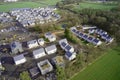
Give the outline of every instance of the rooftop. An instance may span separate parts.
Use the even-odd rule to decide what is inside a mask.
[[[41,61],[38,63],[37,64],[41,72],[42,75],[43,73],[43,75],[53,70],[53,67],[50,62],[46,59],[47,60]]]

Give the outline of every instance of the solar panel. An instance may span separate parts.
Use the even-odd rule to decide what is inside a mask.
[[[52,34],[49,32],[45,34],[48,36]]]
[[[101,29],[99,34],[102,35],[108,33],[106,32],[102,30]]]
[[[82,37],[83,35],[83,33],[79,33],[79,37]]]
[[[76,34],[79,34],[79,31],[77,31]]]
[[[68,45],[64,48],[67,49],[68,52],[71,48],[71,47],[72,46]]]
[[[65,42],[62,42],[61,44],[64,48],[67,44]]]
[[[108,37],[108,35],[107,34],[103,34],[102,37]]]
[[[66,55],[69,57],[73,56],[72,55],[72,53],[70,52],[66,52]]]
[[[97,34],[100,30],[101,29],[96,29]]]
[[[97,39],[92,40],[96,43],[98,43],[100,41]]]
[[[76,30],[74,29],[71,30],[74,32],[76,32]]]
[[[93,40],[93,37],[88,37],[88,40],[91,41]]]
[[[14,48],[16,47],[16,45],[14,41],[11,46]]]
[[[113,39],[109,36],[105,38],[108,40],[110,40]]]
[[[87,39],[88,35],[85,34],[83,37],[83,39]]]

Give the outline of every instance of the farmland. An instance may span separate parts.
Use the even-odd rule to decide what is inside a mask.
[[[108,52],[108,53],[104,55],[104,56],[97,60],[91,65],[89,65],[86,69],[81,72],[80,72],[70,80],[119,80],[120,78],[120,62],[119,64],[120,58],[120,52],[119,54],[120,50],[120,47],[109,51]]]
[[[6,12],[12,9],[17,8],[29,8],[42,7],[46,7],[50,5],[54,5],[59,1],[61,0],[54,0],[56,1],[52,0],[43,0],[45,1],[40,1],[32,2],[28,1],[30,2],[22,2],[8,3],[1,3],[0,6],[0,12],[4,12],[5,11]]]

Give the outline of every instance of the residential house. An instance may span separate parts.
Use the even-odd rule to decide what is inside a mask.
[[[39,48],[41,49],[34,50],[33,53],[34,58],[37,59],[42,57],[46,55],[44,49],[45,48]]]
[[[10,46],[12,54],[17,54],[19,52],[23,52],[22,44],[19,42],[15,42],[17,41],[13,42],[10,44]]]
[[[46,38],[51,42],[55,41],[56,40],[56,36],[53,34],[49,32],[47,33],[45,33],[45,38]]]
[[[50,45],[52,46],[47,46],[45,49],[45,50],[47,53],[49,55],[57,52],[57,48],[56,45]]]
[[[95,39],[91,42],[94,44],[98,46],[102,44],[102,43],[99,39]]]
[[[73,52],[66,52],[65,55],[66,58],[70,61],[76,58],[76,53],[75,52],[71,53]]]
[[[59,41],[59,46],[60,44],[61,48],[67,52],[69,51],[70,52],[74,52],[74,48],[70,45],[68,43],[66,39],[63,39]]]
[[[42,75],[46,75],[45,74],[52,71],[53,69],[53,67],[51,63],[46,59],[47,60],[41,61],[38,63],[37,64],[37,65],[40,70]]]
[[[42,38],[38,39],[38,41],[39,45],[43,46],[45,42],[43,38]]]
[[[32,41],[28,41],[27,44],[29,49],[34,48],[39,46],[37,40],[30,40]]]
[[[74,48],[68,44],[69,45],[65,46],[65,51],[68,52],[72,52],[70,53],[74,52]]]
[[[60,45],[63,50],[67,44],[68,45],[67,39],[62,39],[59,41],[59,45]]]
[[[113,38],[109,36],[107,32],[102,30],[103,29],[96,29],[95,33],[101,36],[101,38],[105,40],[107,42],[112,42],[113,40]]]
[[[25,63],[27,61],[23,54],[21,54],[13,57],[15,64],[15,65],[19,65]]]

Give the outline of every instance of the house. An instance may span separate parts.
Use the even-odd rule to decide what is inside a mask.
[[[13,42],[10,44],[10,46],[12,54],[17,54],[19,52],[23,52],[22,44],[19,42],[15,42],[17,41]]]
[[[59,41],[59,45],[60,45],[63,50],[67,44],[68,44],[67,39],[62,39],[60,40]]]
[[[34,49],[33,54],[34,58],[37,59],[42,57],[46,55],[44,49],[42,48],[39,49],[35,50]]]
[[[68,44],[67,47],[66,45],[64,50],[67,52],[72,52],[70,53],[74,52],[74,48]]]
[[[45,42],[43,38],[42,38],[38,39],[38,41],[39,45],[43,46]]]
[[[66,52],[65,55],[66,58],[70,61],[76,58],[76,53],[75,52],[71,53],[73,52]]]
[[[88,37],[90,37],[86,34],[85,34],[81,37],[85,40],[87,40]]]
[[[39,67],[34,67],[30,69],[29,70],[31,77],[33,77],[37,76],[40,72],[38,68]]]
[[[15,64],[16,65],[22,64],[26,62],[27,61],[23,54],[18,55],[13,57]]]
[[[107,32],[106,32],[101,29],[96,29],[95,32],[96,33],[100,35],[101,37],[103,34],[107,34]]]
[[[101,38],[105,40],[107,42],[112,42],[113,40],[113,38],[109,36],[107,32],[102,30],[103,29],[96,29],[95,33],[101,36]]]
[[[60,46],[62,42],[68,43],[66,38],[64,39],[59,40],[59,44]]]
[[[41,61],[38,63],[37,64],[37,65],[40,70],[42,75],[46,75],[45,74],[52,71],[53,69],[53,67],[50,62],[46,59],[47,60]]]
[[[104,34],[100,37],[105,40],[107,41],[105,42],[112,42],[113,40],[114,39],[107,34]]]
[[[76,27],[72,27],[70,28],[71,32],[75,34],[78,30],[77,31]]]
[[[95,38],[90,36],[87,38],[87,41],[91,43]]]
[[[102,42],[100,40],[96,39],[95,39],[91,42],[94,44],[98,46],[102,44]]]
[[[30,40],[32,41],[28,41],[27,44],[29,49],[36,47],[38,47],[39,46],[37,40]]]
[[[65,47],[69,44],[65,42],[63,42],[62,41],[60,45],[63,50],[65,49]]]
[[[88,30],[89,34],[93,34],[95,31],[95,29],[90,29]]]
[[[57,52],[57,48],[56,45],[52,45],[47,47],[46,46],[45,50],[47,53],[48,54],[52,54]]]
[[[59,66],[64,67],[65,65],[64,61],[63,56],[57,56],[53,58],[52,59],[54,64]]]
[[[59,41],[59,46],[60,44],[61,48],[67,52],[69,51],[70,52],[74,52],[74,48],[70,45],[68,44],[67,39],[63,39]]]
[[[45,33],[45,38],[46,38],[51,42],[55,41],[56,40],[56,36],[53,34],[49,32],[47,33]]]

